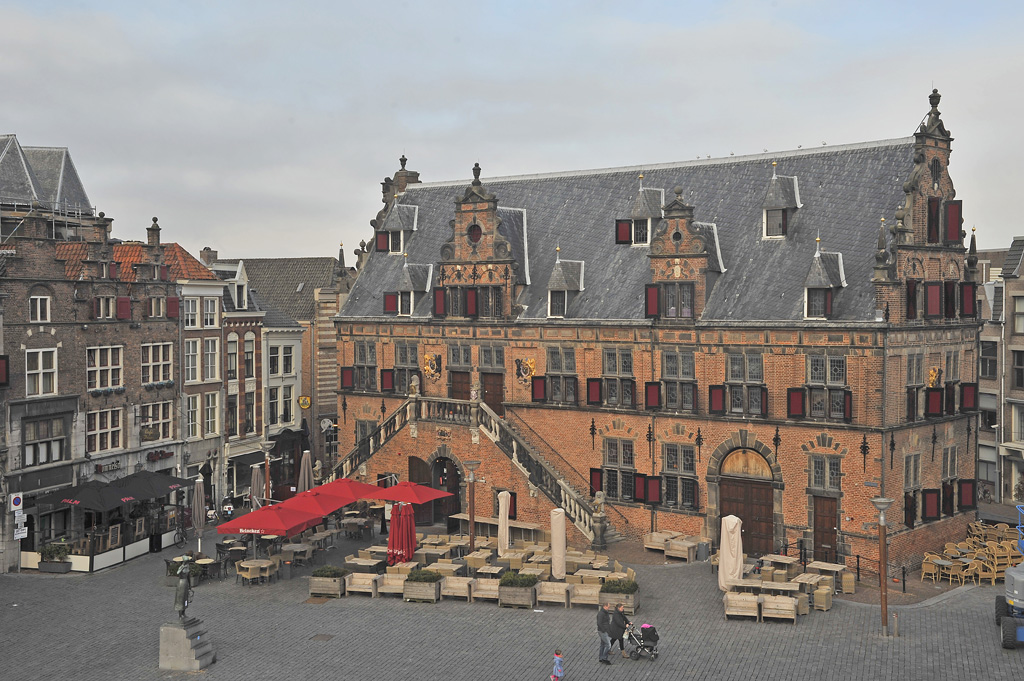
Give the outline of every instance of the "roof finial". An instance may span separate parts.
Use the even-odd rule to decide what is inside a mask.
[[[642,172],[641,172],[638,177],[639,181],[639,188],[642,193],[643,190],[643,182],[644,176]]]
[[[407,267],[408,263],[408,253],[404,251],[403,256],[404,260],[403,261],[403,268]]]
[[[474,179],[472,183],[475,186],[479,186],[482,184],[480,180],[481,168],[478,162],[474,164],[473,171]]]
[[[772,179],[776,179],[777,178],[776,171],[777,161],[773,160],[772,163],[773,172]]]
[[[407,159],[403,153],[399,160],[400,161],[401,169],[403,172],[406,168]]]
[[[820,249],[821,239],[820,234],[820,230],[819,228],[818,234],[816,238],[816,248],[815,257],[820,257],[821,252]]]
[[[556,263],[560,262],[560,246],[556,246]]]

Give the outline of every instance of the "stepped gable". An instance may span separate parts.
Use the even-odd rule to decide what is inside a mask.
[[[842,253],[847,285],[830,321],[874,320],[876,301],[872,280],[879,216],[892,216],[905,198],[902,184],[913,168],[913,137],[840,146],[639,167],[594,170],[486,179],[486,190],[497,201],[501,227],[520,266],[519,282],[527,285],[515,301],[523,305],[520,322],[546,317],[549,278],[555,271],[556,245],[568,258],[585,262],[586,288],[575,298],[569,319],[642,320],[644,288],[651,280],[648,245],[615,244],[614,220],[632,216],[635,211],[654,213],[650,196],[661,189],[637,192],[637,177],[642,171],[646,187],[683,187],[682,201],[694,207],[694,219],[708,239],[711,271],[717,271],[701,320],[794,321],[804,320],[804,282],[819,233],[831,252]],[[409,233],[404,249],[410,265],[439,263],[441,248],[452,238],[453,198],[462,196],[472,181],[409,184],[397,200],[403,206],[417,205],[416,231]],[[384,292],[400,290],[403,255],[371,251],[339,317],[382,317]],[[785,238],[763,238],[763,207],[767,198],[773,203],[800,203],[790,218]],[[413,312],[413,317],[429,317],[429,300],[424,299]],[[779,178],[769,197],[766,192],[775,169]]]

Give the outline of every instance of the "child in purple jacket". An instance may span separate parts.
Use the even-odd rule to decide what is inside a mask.
[[[553,671],[551,677],[551,681],[561,681],[564,676],[564,664],[560,649],[556,650],[554,653],[553,666]]]

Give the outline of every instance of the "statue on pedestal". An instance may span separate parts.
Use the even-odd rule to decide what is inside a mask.
[[[193,556],[193,552],[189,551],[183,558],[180,566],[177,571],[178,581],[175,592],[174,608],[179,613],[179,619],[184,619],[186,610],[190,602],[192,591],[190,582],[191,568],[191,563]]]

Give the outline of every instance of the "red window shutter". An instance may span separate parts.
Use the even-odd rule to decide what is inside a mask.
[[[658,409],[661,405],[661,392],[660,390],[661,386],[660,382],[645,382],[645,407],[648,409]]]
[[[656,284],[648,284],[645,288],[645,316],[648,318],[656,318],[660,315],[659,304],[659,291],[660,287]]]
[[[942,388],[925,388],[925,417],[937,417],[942,416],[943,410],[944,392]]]
[[[160,280],[164,281],[168,281],[169,277],[169,267],[166,265],[160,265]]]
[[[615,221],[615,244],[632,244],[632,221],[627,219],[620,219]]]
[[[942,316],[942,286],[941,282],[924,282],[925,306],[925,318],[936,318]]]
[[[634,484],[633,495],[634,501],[641,502],[646,502],[647,475],[636,473],[633,480]]]
[[[918,314],[917,309],[917,281],[907,281],[906,288],[907,293],[906,308],[906,318],[909,320],[915,320]]]
[[[928,201],[927,226],[927,243],[938,243],[940,240],[940,231],[941,197],[930,197]]]
[[[947,383],[945,386],[945,414],[950,415],[956,413],[956,384],[952,383]]]
[[[784,237],[787,233],[788,223],[788,210],[784,208],[781,212],[782,221],[781,222],[781,233]]]
[[[787,418],[803,418],[806,414],[805,410],[806,392],[804,388],[789,388],[787,391]]]
[[[647,503],[656,505],[662,503],[661,478],[660,476],[651,476],[646,478],[647,487],[646,490],[646,497]]]
[[[976,497],[975,493],[976,485],[976,481],[972,479],[968,480],[958,480],[958,487],[959,507],[962,511],[976,508]]]
[[[119,275],[119,264],[116,262],[111,262],[108,266],[108,270],[109,278],[113,279],[117,279]]]
[[[546,378],[542,376],[533,376],[531,384],[531,394],[533,402],[542,402],[546,401]]]
[[[465,292],[466,294],[466,315],[469,317],[474,317],[478,316],[478,290],[475,288],[467,288]]]
[[[960,313],[961,317],[968,317],[973,318],[977,316],[976,305],[976,283],[961,283],[960,288]]]
[[[398,311],[398,292],[391,292],[389,293],[384,293],[383,300],[383,312],[386,314],[396,314]]]
[[[5,387],[9,385],[9,355],[0,355],[0,385]]]
[[[380,369],[380,386],[382,392],[394,392],[394,369]]]
[[[446,302],[445,291],[443,287],[433,287],[433,316],[442,317],[446,316]]]
[[[944,303],[944,317],[951,319],[956,318],[957,314],[956,307],[957,298],[956,293],[957,286],[956,282],[948,281],[944,283],[944,293],[943,297]]]
[[[123,296],[121,297],[117,297],[116,302],[116,318],[120,320],[129,319],[131,318],[131,297]]]
[[[725,385],[713,385],[709,387],[709,413],[714,414],[725,414]]]
[[[948,242],[957,242],[962,243],[961,233],[962,217],[962,201],[958,200],[951,200],[946,202],[945,207],[945,240]]]
[[[976,411],[978,408],[978,383],[960,383],[960,412],[967,412]]]
[[[603,469],[599,468],[590,468],[590,495],[593,496],[598,492],[603,490]]]
[[[509,491],[510,498],[509,501],[509,519],[514,521],[517,517],[517,493]]]
[[[179,315],[180,304],[178,297],[168,297],[166,300],[166,314],[168,318],[178,319]]]
[[[829,289],[825,291],[825,317],[832,317],[833,301],[833,291]]]
[[[99,319],[101,312],[101,299],[97,297],[93,299],[90,319]]]
[[[354,386],[354,367],[341,367],[341,389],[352,389]]]
[[[761,410],[760,415],[763,417],[767,417],[769,412],[768,403],[768,391],[767,387],[760,387],[761,393]]]
[[[383,231],[378,231],[376,234],[376,251],[384,253],[389,252],[390,242],[389,232]]]
[[[935,520],[940,517],[940,491],[937,489],[927,489],[922,491],[922,520],[926,521]]]
[[[848,390],[844,390],[844,420],[848,423],[852,421],[852,391]]]
[[[918,388],[907,388],[906,411],[906,417],[907,421],[914,421],[917,419],[918,411],[917,399],[918,395]]]
[[[602,380],[599,378],[587,378],[587,401],[588,405],[600,405],[602,401]]]

